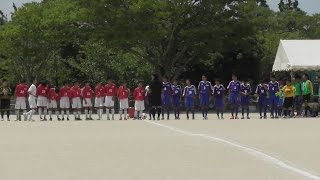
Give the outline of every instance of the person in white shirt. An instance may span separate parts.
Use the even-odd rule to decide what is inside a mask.
[[[32,118],[33,114],[36,112],[37,108],[37,102],[36,104],[37,95],[36,97],[37,91],[37,86],[36,88],[37,81],[36,79],[32,79],[32,85],[29,87],[28,92],[29,95],[28,100],[30,108],[30,111],[23,115],[27,116],[27,118],[29,121],[33,121]]]

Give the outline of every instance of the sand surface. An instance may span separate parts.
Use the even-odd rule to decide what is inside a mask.
[[[39,122],[36,115],[36,122],[28,122],[0,121],[0,180],[211,180],[215,179],[222,180],[278,180],[318,179],[320,175],[320,119],[313,118],[309,119],[295,119],[259,120],[255,114],[251,120],[218,120],[212,114],[207,121],[201,120],[200,115],[196,115],[198,120],[177,120],[151,121],[147,120],[141,121],[130,120],[126,121],[69,121],[59,122],[55,120],[51,122]],[[274,158],[279,161],[266,159],[265,155]],[[216,139],[222,140],[226,142],[220,142]]]

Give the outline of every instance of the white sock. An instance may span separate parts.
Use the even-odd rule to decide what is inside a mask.
[[[75,109],[74,108],[73,113],[76,120],[77,118],[77,113]]]
[[[69,117],[70,111],[68,110],[66,110],[67,116],[68,119]]]
[[[28,110],[23,110],[24,118],[24,120],[27,120],[27,113],[26,115],[27,111]]]
[[[88,116],[88,109],[83,110],[85,111],[85,117],[87,120]]]
[[[20,110],[17,110],[15,111],[16,113],[17,120],[19,120],[20,112]]]
[[[102,119],[103,111],[103,109],[99,109],[99,119]]]
[[[106,111],[107,118],[109,119],[109,113],[110,109],[107,108]]]
[[[59,111],[56,110],[55,113],[57,117],[58,120],[59,118]]]
[[[49,117],[52,118],[52,110],[48,110]]]
[[[61,115],[63,119],[64,117],[64,110],[61,110]]]
[[[39,113],[40,119],[42,116],[42,108],[40,107],[38,111]]]
[[[82,111],[78,110],[78,118],[80,118],[81,112]]]
[[[47,109],[44,109],[43,113],[44,111],[44,118],[46,118],[46,116],[48,113],[47,114]]]
[[[127,116],[127,109],[124,109],[124,117],[126,120]]]
[[[122,119],[123,109],[120,109],[119,111],[120,119]]]
[[[139,118],[142,118],[142,112],[144,111],[139,111]]]
[[[32,113],[32,109],[25,114],[30,115]]]
[[[115,110],[113,107],[111,110],[112,114],[112,118],[114,118]]]
[[[32,119],[33,114],[36,112],[33,108],[30,112],[30,116],[29,119]]]
[[[89,118],[92,118],[92,110],[89,110]]]

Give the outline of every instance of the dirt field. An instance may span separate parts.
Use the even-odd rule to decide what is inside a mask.
[[[253,118],[249,120],[216,120],[212,114],[207,121],[202,120],[138,121],[78,121],[60,122],[56,121],[50,122],[12,122],[0,121],[0,180],[211,180],[215,179],[222,180],[279,180],[320,179],[320,119],[294,119],[260,120]],[[200,119],[199,114],[196,119]]]

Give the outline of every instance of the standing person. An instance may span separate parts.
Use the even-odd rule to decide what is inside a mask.
[[[301,117],[302,113],[302,89],[301,76],[297,74],[296,74],[294,79],[293,84],[295,88],[295,92],[294,105],[294,109],[295,109],[297,113],[295,117]]]
[[[95,108],[97,109],[98,119],[96,120],[101,120],[102,118],[103,113],[104,101],[105,94],[103,84],[102,86],[101,82],[98,82],[95,88]]]
[[[165,110],[167,114],[167,120],[169,120],[170,112],[170,108],[172,92],[172,84],[169,82],[168,81],[167,77],[163,77],[163,83],[162,100],[162,107],[163,105],[162,112],[162,120],[164,120],[164,114]]]
[[[178,80],[176,79],[174,80],[173,81],[172,89],[173,95],[173,105],[175,118],[176,120],[180,120],[180,101],[182,93],[182,89],[180,85],[178,84]]]
[[[37,108],[37,101],[36,103],[37,95],[37,89],[36,84],[37,86],[37,80],[33,78],[32,77],[31,83],[32,83],[28,90],[29,97],[28,98],[29,105],[30,109],[30,111],[26,113],[27,119],[30,121],[35,121],[32,118],[33,114],[36,112]]]
[[[15,94],[14,92],[16,98],[15,107],[16,115],[17,119],[14,121],[21,121],[20,111],[22,110],[24,115],[27,111],[26,110],[26,99],[28,91],[28,87],[26,83],[26,80],[22,79],[18,85],[16,85],[15,92]],[[25,114],[24,116],[24,120],[27,120],[27,118]]]
[[[148,110],[149,116],[149,120],[152,120],[152,112],[151,97],[151,91],[148,84],[145,88],[146,93],[145,96],[147,99]]]
[[[286,80],[279,80],[279,91],[280,92],[276,93],[276,103],[277,101],[276,110],[277,108],[276,114],[277,112],[276,117],[281,117],[283,116],[283,112],[284,98],[285,100],[284,93],[281,91],[280,91],[285,85],[286,84]]]
[[[207,81],[207,77],[206,75],[202,75],[202,80],[199,84],[198,86],[199,94],[200,104],[202,112],[203,120],[207,120],[209,118],[207,117],[208,113],[209,105],[210,101],[210,97],[212,93],[212,86],[211,82]]]
[[[247,119],[250,119],[249,113],[250,97],[251,91],[252,93],[251,87],[247,80],[244,80],[240,87],[241,101],[242,115],[241,119],[242,119],[246,118],[244,117],[245,111],[246,110]]]
[[[1,112],[1,120],[4,121],[4,117],[5,111],[7,116],[7,121],[10,121],[10,102],[12,94],[12,90],[11,89],[8,85],[8,81],[7,79],[3,79],[2,84],[0,87],[0,98],[1,104],[0,108]]]
[[[129,100],[128,100],[130,93],[130,89],[128,89],[127,84],[126,82],[123,82],[121,86],[118,89],[117,95],[120,102],[120,109],[119,114],[120,112],[120,116],[119,120],[122,120],[122,115],[124,112],[124,120],[127,120],[127,114],[129,106]]]
[[[110,120],[109,114],[111,110],[112,116],[112,120],[114,120],[115,109],[114,108],[114,102],[116,98],[117,92],[117,88],[116,86],[110,78],[107,82],[107,84],[105,86],[105,95],[106,95],[105,99],[105,103],[107,118],[107,120]]]
[[[65,118],[64,117],[65,112],[67,116],[67,120],[69,121],[70,109],[70,98],[72,98],[69,84],[66,82],[65,81],[64,86],[61,87],[59,92],[60,100],[60,105],[62,120],[63,122]]]
[[[309,75],[305,73],[303,76],[302,89],[303,100],[304,106],[305,107],[304,110],[305,110],[304,115],[306,117],[308,117],[308,110],[312,116],[312,111],[309,104],[312,96],[313,96],[313,85],[309,78]]]
[[[255,93],[258,98],[258,102],[260,117],[260,119],[265,118],[263,119],[267,119],[267,105],[268,89],[268,85],[266,80],[263,80],[257,87]]]
[[[227,87],[227,88],[229,92],[229,100],[232,106],[232,108],[231,115],[232,115],[230,119],[238,119],[238,101],[240,90],[240,83],[236,74],[232,74],[232,80]]]
[[[192,114],[192,119],[194,120],[195,118],[194,113],[195,115],[194,106],[194,101],[196,97],[197,93],[196,91],[196,87],[193,85],[192,85],[190,80],[188,78],[186,81],[186,87],[184,89],[183,93],[183,97],[185,97],[185,103],[187,116],[187,120],[189,120],[189,113],[191,110]]]
[[[218,120],[219,118],[224,119],[223,114],[224,114],[223,110],[224,112],[224,99],[225,87],[221,84],[221,80],[220,79],[216,79],[215,81],[215,85],[213,87],[213,95],[215,99],[215,106],[217,113]],[[221,113],[221,117],[220,115]]]
[[[49,88],[47,82],[44,81],[40,83],[40,84],[37,88],[37,95],[38,99],[37,103],[40,119],[41,121],[45,121],[48,119],[46,119],[48,103]],[[42,113],[43,111],[44,116],[43,120],[42,118]]]
[[[49,91],[48,100],[48,108],[49,120],[52,121],[52,113],[54,112],[56,115],[58,121],[62,120],[59,118],[59,114],[57,102],[59,101],[60,97],[58,91],[59,90],[55,87],[51,87]]]
[[[159,79],[158,75],[156,74],[154,74],[150,83],[149,84],[149,89],[151,94],[150,95],[150,100],[152,108],[152,112],[153,120],[155,120],[156,111],[158,112],[158,116],[157,120],[160,120],[161,110],[161,106],[162,102],[161,101],[162,98],[161,97],[163,88],[163,84]]]
[[[139,81],[138,86],[134,91],[135,107],[136,114],[136,118],[137,120],[141,120],[142,113],[145,108],[144,104],[145,94],[145,88],[144,90],[143,85],[141,81],[140,83]]]
[[[284,118],[288,118],[291,117],[291,109],[293,113],[293,106],[295,94],[295,88],[292,84],[291,79],[287,79],[286,81],[286,85],[281,89],[281,92],[283,92],[284,96],[285,97],[283,106],[284,110]]]
[[[80,116],[81,114],[81,110],[82,106],[81,101],[81,90],[79,84],[79,82],[75,82],[73,86],[70,91],[72,99],[72,107],[75,120],[82,120]]]
[[[87,82],[89,81],[85,82],[85,86],[82,88],[81,93],[83,100],[83,106],[85,113],[85,119],[88,120],[93,120],[92,117],[92,112],[93,108],[92,101],[93,95],[94,93],[91,87],[89,82]]]
[[[269,99],[269,101],[271,109],[271,119],[278,118],[278,109],[277,107],[278,99],[276,94],[278,93],[280,89],[279,84],[276,80],[276,79],[275,75],[271,75],[270,80],[271,80],[268,85]]]

